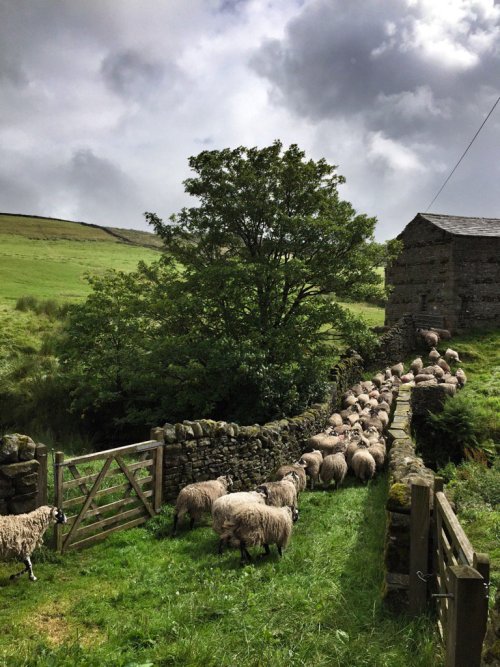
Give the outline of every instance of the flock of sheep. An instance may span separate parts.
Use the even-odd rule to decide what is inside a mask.
[[[309,438],[307,449],[296,463],[283,465],[274,473],[275,480],[262,483],[255,490],[231,493],[232,480],[230,476],[222,476],[216,479],[190,484],[183,488],[177,497],[172,533],[176,534],[179,521],[189,513],[191,529],[204,513],[211,512],[213,529],[219,536],[219,554],[227,546],[239,547],[242,564],[252,560],[248,547],[263,546],[265,555],[270,553],[270,545],[275,544],[280,556],[290,540],[293,524],[298,518],[298,497],[309,481],[311,490],[320,481],[325,489],[333,485],[339,488],[350,468],[361,481],[367,481],[385,464],[386,446],[383,431],[388,426],[390,408],[399,378],[389,371],[388,376],[377,374],[372,380],[358,383],[343,395],[343,410],[330,416],[325,430]]]
[[[451,364],[461,363],[457,352],[448,347],[442,358],[436,347],[440,340],[438,332],[430,330],[419,330],[423,340],[430,350],[428,354],[430,364],[425,367],[421,355],[415,358],[406,372],[401,362],[376,375],[370,380],[356,384],[342,396],[342,409],[329,417],[326,429],[309,438],[307,449],[297,462],[281,466],[275,473],[275,480],[262,483],[255,490],[230,493],[232,476],[222,476],[217,479],[189,484],[181,490],[176,501],[173,530],[175,536],[179,520],[189,513],[191,529],[203,513],[211,512],[213,529],[219,536],[219,554],[227,546],[239,547],[243,564],[252,560],[248,547],[263,546],[265,556],[270,553],[270,545],[275,544],[280,556],[290,540],[293,524],[298,518],[298,498],[310,479],[310,489],[320,482],[326,490],[333,483],[336,490],[341,486],[349,470],[363,482],[370,480],[385,465],[386,445],[383,433],[388,425],[392,401],[402,383],[417,384],[424,382],[428,385],[446,383],[460,387],[466,383],[466,375],[460,367],[452,374]],[[22,560],[25,566],[19,573],[12,575],[11,579],[27,572],[31,580],[35,581],[30,555],[41,542],[44,534],[50,524],[67,522],[64,513],[55,507],[43,506],[28,514],[13,516],[0,516],[0,560]]]

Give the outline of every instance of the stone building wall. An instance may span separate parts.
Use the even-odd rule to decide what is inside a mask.
[[[386,325],[393,325],[406,313],[416,314],[421,313],[444,316],[444,328],[450,328],[450,315],[454,312],[455,304],[453,264],[453,237],[425,220],[417,218],[410,223],[398,238],[403,241],[404,248],[399,256],[386,270],[386,283],[393,287],[387,303],[385,321]]]
[[[259,425],[242,426],[233,423],[217,422],[207,419],[166,425],[152,430],[152,438],[165,441],[164,454],[164,480],[163,501],[174,500],[181,488],[187,484],[214,478],[220,475],[231,474],[234,479],[234,490],[244,490],[252,488],[268,479],[281,464],[295,462],[305,450],[307,438],[324,429],[328,418],[343,392],[362,377],[363,361],[359,355],[351,354],[342,358],[332,372],[332,386],[331,401],[313,405],[301,415]]]
[[[500,325],[500,237],[474,237],[456,236],[453,240],[453,256],[455,291],[455,300],[451,327],[457,331],[475,328]]]
[[[47,448],[43,445],[38,445],[28,436],[17,434],[7,434],[0,439],[0,515],[13,514],[19,514],[31,511],[37,507],[46,503],[46,458]]]

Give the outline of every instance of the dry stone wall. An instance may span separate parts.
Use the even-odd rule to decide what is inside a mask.
[[[328,417],[336,406],[343,391],[361,378],[364,362],[358,354],[352,353],[343,357],[332,371],[332,399],[324,403],[313,405],[300,415],[259,425],[241,426],[234,423],[218,422],[206,419],[166,425],[152,430],[152,438],[165,441],[164,454],[164,501],[174,500],[181,488],[187,484],[214,478],[225,473],[234,476],[234,490],[250,489],[268,479],[281,464],[295,462],[305,450],[307,439],[324,428]]]
[[[0,515],[19,514],[31,511],[40,505],[46,503],[46,446],[36,444],[29,436],[18,434],[6,434],[0,440]]]
[[[388,433],[390,447],[388,457],[389,481],[389,490],[387,504],[386,548],[385,553],[386,582],[385,599],[388,604],[398,606],[406,606],[408,599],[410,544],[410,524],[411,484],[415,482],[423,482],[432,488],[434,484],[434,472],[425,466],[421,458],[417,456],[414,443],[410,434],[411,412],[411,388],[407,385],[402,385],[399,389],[392,423]]]
[[[387,366],[391,366],[402,361],[416,349],[418,348],[420,342],[417,338],[416,329],[412,314],[405,314],[385,333],[381,336],[376,350],[370,362],[370,367],[382,368]]]

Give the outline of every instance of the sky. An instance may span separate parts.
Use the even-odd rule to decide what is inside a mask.
[[[500,3],[489,0],[0,0],[0,211],[51,216],[117,227],[148,229],[143,213],[151,210],[164,219],[193,203],[184,192],[183,180],[190,176],[187,158],[202,151],[243,145],[263,147],[280,138],[285,146],[295,142],[312,159],[324,158],[347,178],[339,193],[361,213],[378,217],[376,237],[381,241],[396,236],[419,211],[424,212],[500,94]],[[430,212],[500,218],[500,103]]]

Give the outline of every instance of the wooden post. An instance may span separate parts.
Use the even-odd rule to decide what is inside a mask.
[[[48,475],[47,460],[47,445],[39,443],[36,448],[35,457],[39,464],[38,475],[38,485],[37,506],[39,507],[47,504],[48,498],[48,494],[47,490],[48,486],[47,473]]]
[[[439,529],[438,512],[436,498],[436,494],[444,491],[444,478],[436,476],[434,480],[432,511],[432,524],[431,528],[432,544],[432,571],[434,575],[432,582],[432,590],[434,593],[439,592],[437,578],[440,574],[439,559],[439,543],[440,538],[438,533]]]
[[[425,578],[418,575],[417,571],[422,575],[427,575],[428,571],[429,528],[430,522],[430,489],[424,482],[418,482],[411,485],[410,545],[409,605],[410,615],[415,616],[425,611],[427,599],[427,584]]]
[[[58,451],[55,455],[54,484],[54,502],[56,507],[62,508],[63,500],[63,489],[62,487],[63,483],[64,469],[62,465],[64,461],[64,453]],[[58,523],[54,528],[54,547],[57,552],[62,552],[63,536],[63,525]]]
[[[487,608],[484,603],[485,595],[483,578],[476,570],[469,566],[452,566],[448,569],[450,581],[450,591],[453,596],[450,600],[446,649],[446,667],[480,667],[482,645],[486,629],[487,617]]]
[[[159,444],[154,453],[154,477],[153,482],[154,486],[153,507],[156,513],[160,512],[162,501],[163,479],[163,445]]]

